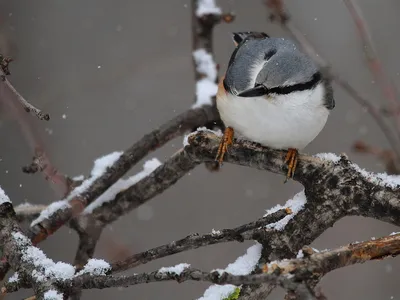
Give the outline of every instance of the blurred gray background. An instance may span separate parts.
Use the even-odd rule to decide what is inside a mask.
[[[194,84],[191,53],[190,0],[151,1],[105,0],[68,1],[52,0],[0,0],[0,47],[2,54],[14,56],[10,79],[21,94],[51,115],[50,122],[39,121],[32,117],[32,123],[42,137],[53,162],[62,172],[72,176],[89,173],[95,158],[113,151],[125,149],[152,129],[187,109],[192,103],[194,96]],[[190,233],[233,227],[260,217],[271,205],[282,204],[302,188],[293,182],[283,185],[283,177],[248,168],[225,164],[221,172],[212,175],[201,165],[174,186],[106,229],[96,250],[95,258],[115,259],[114,247],[129,253],[135,253],[185,236]],[[286,1],[295,23],[339,73],[363,94],[379,103],[384,101],[366,66],[356,28],[341,0],[292,0]],[[326,152],[347,153],[352,160],[371,171],[384,171],[384,167],[376,158],[352,153],[351,147],[356,138],[386,148],[387,142],[369,115],[340,89],[335,86],[336,106],[324,130],[306,150],[310,153]],[[58,198],[41,175],[29,175],[21,173],[21,167],[31,161],[32,152],[17,123],[6,111],[2,111],[0,122],[0,184],[15,204],[25,202],[48,204]],[[355,266],[333,272],[322,280],[323,290],[330,299],[400,299],[399,275],[400,259],[387,260]],[[398,87],[400,83],[398,54],[400,50],[400,41],[398,37],[400,2],[396,0],[365,0],[359,1],[384,66]],[[237,15],[235,23],[217,25],[214,37],[216,60],[224,71],[233,48],[229,32],[253,30],[265,31],[274,36],[286,35],[279,27],[268,22],[261,1],[219,0],[225,11],[234,10]],[[200,297],[208,285],[196,282],[183,283],[166,282],[115,289],[85,291],[83,299],[193,299]],[[207,270],[224,267],[241,255],[252,243],[230,243],[187,252],[137,268],[135,272],[148,271],[182,262]],[[354,217],[342,220],[313,243],[314,248],[324,249],[389,234],[399,229],[378,221]],[[39,246],[54,260],[73,261],[77,245],[77,235],[66,227]],[[183,145],[180,137],[149,156],[165,160]],[[23,291],[6,298],[17,299],[31,295],[31,291]],[[276,291],[269,299],[282,299],[283,291]],[[131,173],[141,169],[141,162]]]

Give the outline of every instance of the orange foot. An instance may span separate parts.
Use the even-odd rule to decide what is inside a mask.
[[[221,167],[224,157],[225,153],[227,152],[228,146],[232,144],[233,141],[234,131],[232,127],[226,127],[218,149],[217,155],[215,159]]]
[[[297,149],[289,148],[284,162],[288,164],[288,170],[287,175],[285,180],[285,184],[288,180],[288,179],[293,178],[297,165],[298,161],[298,153]]]

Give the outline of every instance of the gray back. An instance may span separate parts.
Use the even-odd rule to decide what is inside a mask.
[[[233,53],[233,57],[226,73],[225,82],[230,88],[233,93],[238,93],[247,89],[254,87],[255,83],[262,84],[269,88],[279,87],[302,83],[309,81],[318,70],[317,66],[313,62],[308,56],[299,51],[298,47],[294,43],[287,39],[281,38],[268,38],[264,39],[250,39],[239,45],[235,52]],[[269,59],[270,53],[274,53]]]

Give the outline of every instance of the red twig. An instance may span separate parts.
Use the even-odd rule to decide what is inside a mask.
[[[396,90],[392,82],[389,77],[385,72],[381,62],[378,56],[372,41],[371,36],[369,32],[365,21],[361,13],[361,11],[354,0],[343,0],[344,3],[349,11],[351,16],[354,21],[361,39],[363,47],[369,68],[376,81],[380,87],[383,94],[387,100],[389,100],[393,110],[396,111],[399,104],[400,100],[396,95]],[[400,134],[400,118],[397,114],[393,114],[394,117]]]

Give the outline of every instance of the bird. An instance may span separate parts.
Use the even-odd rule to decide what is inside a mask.
[[[216,105],[221,119],[225,126],[224,132],[219,145],[217,155],[215,159],[217,164],[221,166],[226,152],[231,144],[236,133],[246,139],[274,149],[288,150],[284,161],[288,166],[285,182],[294,176],[298,160],[298,151],[304,149],[310,142],[314,140],[324,127],[330,113],[335,108],[335,101],[331,82],[309,56],[302,52],[294,42],[287,38],[271,37],[263,32],[232,32],[233,41],[236,46],[229,60],[226,72],[219,81],[216,99]]]

